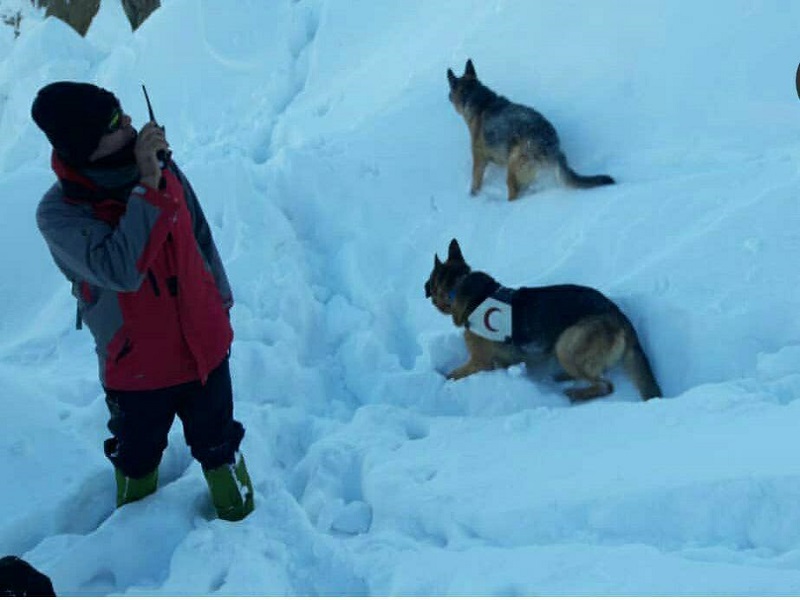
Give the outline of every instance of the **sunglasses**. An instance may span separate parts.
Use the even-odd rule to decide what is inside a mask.
[[[113,112],[110,120],[106,128],[106,133],[111,134],[119,130],[122,125],[122,118],[123,114],[120,108],[116,108]]]

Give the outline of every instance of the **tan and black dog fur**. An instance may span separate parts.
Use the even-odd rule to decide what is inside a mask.
[[[511,341],[499,342],[482,337],[470,330],[468,320],[472,312],[488,297],[501,289],[500,284],[484,272],[473,271],[465,261],[457,240],[450,241],[447,260],[443,263],[436,254],[433,269],[425,285],[425,294],[442,313],[451,315],[456,326],[467,327],[464,336],[470,356],[468,362],[448,374],[449,379],[459,379],[480,371],[508,367],[519,362],[534,365],[554,355],[563,370],[560,380],[578,380],[588,382],[587,387],[573,387],[565,392],[573,400],[585,400],[613,393],[613,384],[603,376],[605,372],[620,362],[644,399],[663,396],[630,321],[612,301],[595,289],[576,285],[560,285],[540,287],[526,287],[510,290],[514,315],[514,337]]]
[[[522,190],[536,178],[537,172],[543,168],[556,169],[561,180],[571,187],[584,188],[613,184],[614,180],[609,175],[581,176],[571,169],[560,147],[560,142],[555,128],[545,117],[532,108],[511,102],[506,98],[497,94],[479,81],[472,61],[468,59],[463,77],[456,77],[451,69],[446,70],[450,89],[449,98],[458,113],[464,117],[469,129],[473,162],[471,194],[475,195],[481,189],[485,170],[489,162],[507,166],[508,200],[514,200],[518,198]]]

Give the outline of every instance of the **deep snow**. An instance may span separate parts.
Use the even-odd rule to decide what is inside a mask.
[[[517,595],[797,595],[800,590],[800,255],[800,105],[794,88],[800,5],[777,0],[698,3],[685,0],[577,0],[235,1],[169,0],[133,35],[117,3],[106,1],[85,40],[56,20],[26,19],[20,38],[0,27],[0,272],[0,481],[0,554],[18,554],[51,576],[57,592],[66,595]],[[139,85],[146,82],[159,120],[166,125],[174,157],[188,175],[203,204],[235,290],[233,368],[237,416],[248,429],[243,447],[257,491],[257,511],[239,525],[215,520],[201,472],[174,426],[157,495],[113,512],[113,474],[102,453],[106,415],[90,334],[74,330],[74,302],[34,225],[35,204],[52,182],[47,141],[29,118],[30,103],[40,86],[60,78],[95,82],[114,91],[139,126],[147,116]],[[511,286],[573,282],[598,287],[620,303],[637,327],[666,396],[644,404],[621,373],[613,372],[614,396],[572,407],[555,383],[517,367],[450,382],[443,375],[467,357],[460,332],[423,297],[423,282],[452,237],[458,237],[468,262]],[[548,179],[514,203],[506,202],[503,170],[490,167],[481,195],[469,197],[470,158],[467,128],[447,100],[446,68],[460,72],[471,56],[484,83],[513,100],[533,106],[555,124],[573,168],[582,173],[610,173],[619,185],[589,191],[569,190]]]

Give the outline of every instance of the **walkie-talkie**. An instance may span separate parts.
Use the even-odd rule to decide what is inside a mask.
[[[159,161],[159,165],[162,170],[166,168],[167,164],[171,158],[171,152],[162,149],[157,151],[156,156]],[[143,83],[142,87],[148,110],[150,120],[158,125],[157,121],[156,121],[152,107],[145,85]],[[159,183],[159,189],[163,190],[166,186],[166,181],[162,174]]]

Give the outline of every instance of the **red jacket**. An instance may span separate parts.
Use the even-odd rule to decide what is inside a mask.
[[[72,283],[82,319],[95,337],[102,382],[107,389],[134,391],[156,389],[196,380],[205,381],[208,375],[227,355],[233,336],[227,312],[232,304],[230,287],[207,222],[189,182],[173,164],[165,170],[166,188],[160,191],[138,184],[124,202],[116,199],[68,197],[63,187],[84,189],[97,196],[99,188],[79,172],[62,163],[54,153],[53,167],[60,180],[45,194],[37,209],[37,222],[58,267]]]

